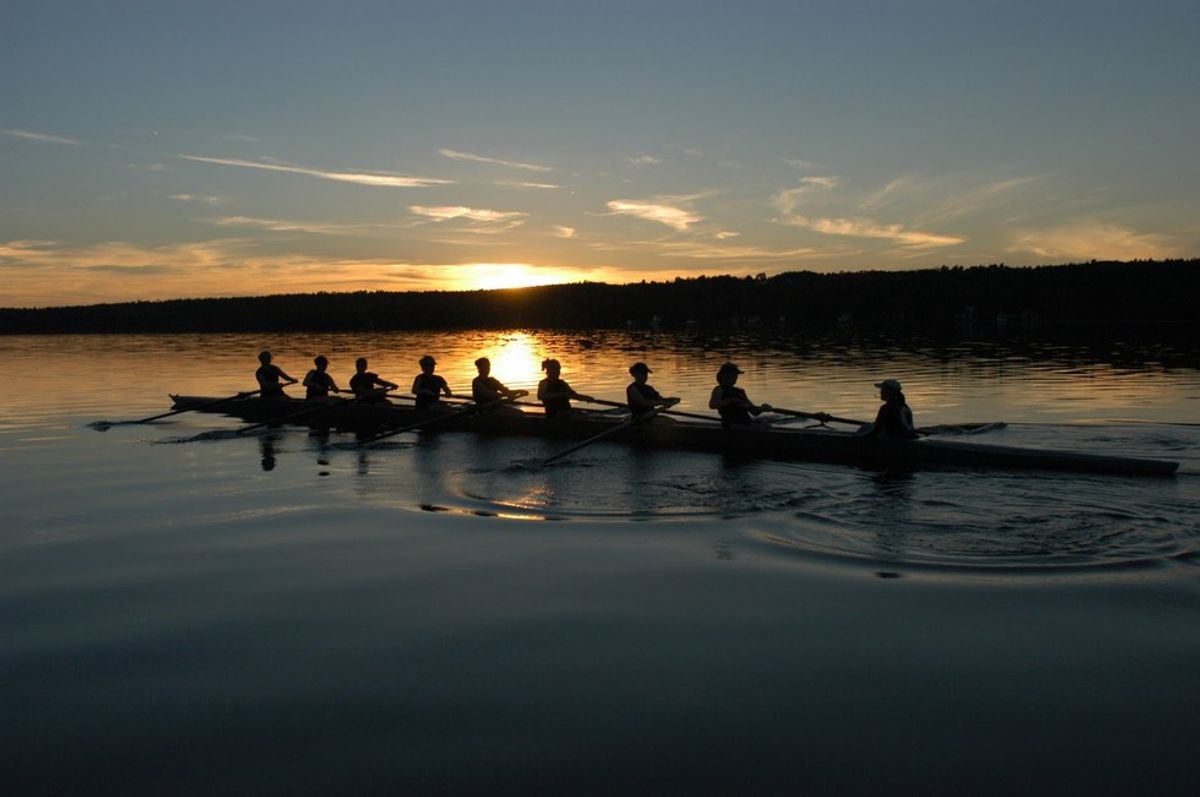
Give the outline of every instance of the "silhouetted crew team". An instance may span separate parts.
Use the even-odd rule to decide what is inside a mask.
[[[774,410],[768,403],[754,404],[736,382],[743,371],[730,361],[719,366],[707,406],[717,412],[722,426],[731,429],[751,430],[766,428],[771,423],[761,416]],[[387,403],[387,392],[396,390],[399,386],[369,371],[366,357],[356,359],[356,372],[349,382],[349,391],[342,391],[327,370],[330,361],[319,354],[302,382],[309,400],[328,399],[331,393],[350,392],[358,403]],[[873,424],[866,424],[859,432],[864,435],[908,439],[919,438],[899,380],[886,379],[875,384],[883,402]],[[538,383],[536,395],[547,418],[568,418],[574,412],[571,401],[595,402],[592,397],[575,391],[561,376],[562,366],[558,359],[548,358],[540,365],[547,376]],[[646,420],[680,402],[679,397],[664,397],[647,382],[652,369],[640,360],[629,367],[633,381],[626,388],[626,405],[634,420]],[[527,395],[528,391],[510,389],[491,374],[491,361],[484,356],[475,361],[478,372],[471,385],[471,400],[476,410],[494,410],[510,404]],[[416,409],[423,412],[443,408],[442,398],[456,398],[446,380],[435,372],[437,363],[432,355],[425,355],[418,361],[421,371],[414,379],[411,390]],[[289,399],[283,387],[298,382],[273,363],[271,352],[264,350],[259,355],[260,367],[254,372],[263,399]],[[784,413],[825,420],[830,417],[779,410]]]

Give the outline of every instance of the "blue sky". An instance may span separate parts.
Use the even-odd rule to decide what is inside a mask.
[[[17,306],[306,290],[469,288],[587,279],[620,281],[694,274],[890,269],[999,262],[1022,264],[1200,255],[1200,55],[1200,4],[1189,2],[824,3],[820,2],[30,3],[8,1],[0,14],[0,305]]]

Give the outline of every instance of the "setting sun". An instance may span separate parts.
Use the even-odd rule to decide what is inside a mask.
[[[525,263],[478,263],[461,266],[462,275],[457,280],[458,288],[469,290],[486,290],[519,288],[573,281],[577,278],[566,272],[562,272],[551,269],[540,269]]]

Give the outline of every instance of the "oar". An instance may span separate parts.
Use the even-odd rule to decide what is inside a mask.
[[[772,406],[771,411],[782,414],[802,418],[817,420],[824,424],[830,422],[835,422],[860,426],[865,425],[870,422],[865,421],[838,417],[830,415],[826,413],[815,413],[786,409]]]
[[[114,422],[106,421],[97,421],[89,424],[90,427],[100,431],[105,431],[113,425],[126,425],[143,424],[168,417],[192,411],[201,410],[239,399],[246,398],[260,393],[262,389],[253,391],[240,393],[227,397],[203,403],[183,409],[166,412],[138,420],[118,421]]]
[[[418,429],[423,429],[446,420],[456,418],[506,403],[511,402],[511,399],[501,399],[480,405],[476,404],[471,404],[459,409],[434,418],[428,418],[416,423],[410,424],[400,428],[386,431],[358,441],[356,447],[364,447],[383,439]]]
[[[318,406],[279,416],[235,430],[235,434],[239,436],[260,428],[318,414],[343,405],[356,403],[366,398],[384,393],[385,391],[376,390],[364,395],[345,398],[334,397],[334,401]]]
[[[613,427],[597,434],[577,444],[543,460],[542,465],[544,466],[563,458],[615,433],[651,419],[661,411],[659,410],[651,410],[642,416],[630,418],[629,420],[619,423]]]
[[[932,435],[949,433],[954,434],[976,434],[1005,427],[1004,422],[993,422],[991,423],[972,423],[952,425],[938,425],[927,427],[919,427],[914,430],[921,435]],[[841,423],[864,426],[870,423],[866,421],[842,418],[823,413],[810,413],[773,407],[772,411],[800,418],[813,419],[820,421],[822,425],[831,421]]]
[[[721,418],[683,411],[673,410],[663,408],[655,411],[660,414],[683,417],[715,422],[719,422]],[[618,408],[628,409],[628,404],[600,399],[592,398],[591,403]]]
[[[321,413],[342,405],[358,402],[361,397],[353,398],[337,398],[333,401],[321,406],[279,416],[235,430],[235,434],[239,436],[260,428]]]

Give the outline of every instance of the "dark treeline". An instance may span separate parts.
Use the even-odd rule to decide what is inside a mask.
[[[875,271],[830,274],[791,272],[772,277],[702,277],[624,285],[585,283],[514,290],[410,293],[390,292],[317,293],[240,298],[190,299],[34,309],[0,309],[0,333],[231,332],[248,331],[334,331],[457,328],[510,328],[587,329],[641,326],[722,328],[768,326],[821,329],[839,327],[921,330],[1119,323],[1193,323],[1200,319],[1196,297],[1200,295],[1200,260],[1106,262],[1040,267],[978,266],[893,272]]]

